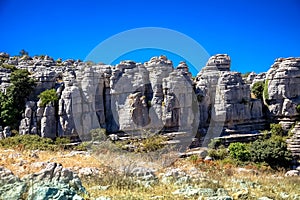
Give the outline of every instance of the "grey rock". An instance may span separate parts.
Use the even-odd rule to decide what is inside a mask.
[[[56,125],[55,110],[54,106],[50,104],[49,104],[45,107],[44,111],[43,116],[41,119],[41,136],[43,137],[52,138],[52,139],[56,138]]]
[[[223,134],[248,133],[255,130],[264,128],[264,123],[262,111],[262,102],[258,100],[252,100],[250,94],[250,89],[249,85],[245,83],[240,73],[229,71],[230,67],[230,58],[226,55],[219,55],[216,57],[211,57],[207,64],[199,73],[196,78],[196,93],[199,104],[200,119],[199,128],[199,132],[206,137],[202,137],[202,146],[207,146],[211,138],[218,137]],[[218,59],[221,57],[224,64]],[[221,63],[220,66],[213,63]]]
[[[175,195],[180,195],[188,197],[194,196],[198,195],[201,190],[200,188],[195,188],[191,186],[187,186],[187,187],[179,189],[178,189],[175,191],[171,193]]]
[[[285,175],[287,177],[296,176],[300,176],[300,171],[296,170],[290,170],[286,172]]]
[[[296,109],[296,107],[300,102],[299,98],[300,94],[299,84],[300,82],[300,58],[279,58],[275,62],[268,71],[266,76],[266,80],[268,84],[268,99],[266,99],[266,102],[272,115],[276,120],[280,121],[284,128],[287,130],[291,127],[292,123],[299,115]]]
[[[97,168],[93,167],[86,167],[79,169],[78,174],[78,175],[81,179],[83,177],[87,177],[90,176],[88,177],[99,175],[99,170]]]
[[[291,152],[294,157],[300,157],[300,124],[299,122],[297,123],[296,124],[292,130],[291,128],[291,133],[294,134],[290,138],[286,140],[287,144],[287,147]]]
[[[111,198],[109,197],[102,196],[95,199],[96,200],[111,200]]]
[[[257,199],[260,200],[274,200],[268,197],[261,197]]]
[[[27,187],[26,183],[22,181],[17,177],[9,170],[3,167],[0,167],[0,199],[6,200],[15,199],[21,199],[21,198],[25,191],[26,192]]]
[[[85,188],[82,186],[81,181],[77,175],[68,169],[64,168],[59,164],[55,163],[48,163],[44,169],[37,173],[32,174],[27,176],[22,179],[25,182],[30,183],[28,193],[28,199],[33,199],[35,200],[51,198],[54,199],[83,199],[77,195],[80,193],[86,193]]]
[[[6,126],[5,128],[4,126],[3,135],[5,138],[10,137],[11,137],[11,133],[10,126]]]

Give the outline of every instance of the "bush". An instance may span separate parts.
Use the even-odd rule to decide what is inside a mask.
[[[248,145],[244,143],[236,142],[238,143],[231,143],[229,146],[229,153],[231,157],[240,161],[249,161],[250,157],[250,153],[248,149]]]
[[[106,129],[100,128],[96,129],[94,129],[90,131],[91,137],[93,141],[106,141],[107,139]]]
[[[18,69],[14,66],[16,65],[10,65],[5,63],[0,66],[3,68],[10,69],[12,72]]]
[[[41,138],[40,136],[36,135],[18,135],[16,136],[7,138],[0,140],[0,147],[9,148],[17,148],[22,147],[25,151],[26,149],[33,150],[37,149],[42,150],[55,150],[59,149],[57,145],[55,145],[54,141],[48,138]]]
[[[252,143],[249,149],[249,151],[251,156],[251,160],[254,162],[265,162],[269,164],[270,166],[274,168],[279,167],[288,167],[292,158],[291,152],[287,150],[287,145],[284,141],[271,138],[272,139],[264,140],[258,140]]]
[[[263,98],[264,87],[264,83],[263,81],[259,81],[259,82],[254,83],[251,89],[251,91],[255,96],[256,98],[261,99]]]
[[[214,139],[216,138],[212,139],[211,138],[210,144],[209,142],[208,147],[212,149],[216,149],[220,147],[222,144],[221,140],[219,139]]]
[[[221,146],[217,149],[209,149],[208,151],[208,155],[214,159],[217,160],[221,160],[225,159],[228,155],[228,151],[227,150],[224,146]]]
[[[57,100],[58,102],[58,95],[56,94],[56,90],[54,89],[48,89],[50,90],[46,90],[39,94],[41,95],[37,96],[39,97],[41,101],[40,106],[43,106],[44,107],[51,102],[52,103],[56,102]]]
[[[300,105],[299,103],[296,107],[297,112],[300,113]]]
[[[270,124],[271,131],[271,135],[274,136],[282,136],[280,137],[284,136],[284,131],[281,125],[280,124],[276,124],[272,123],[274,124]]]
[[[265,102],[267,102],[269,98],[268,88],[268,84],[269,80],[266,80],[264,86],[263,94]]]

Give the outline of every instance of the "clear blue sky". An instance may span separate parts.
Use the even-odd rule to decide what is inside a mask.
[[[191,37],[203,46],[210,55],[218,53],[226,53],[230,55],[232,60],[232,70],[243,72],[252,71],[261,72],[267,70],[277,57],[300,56],[300,0],[271,0],[267,1],[261,0],[227,0],[223,1],[179,0],[113,0],[85,1],[29,0],[25,1],[15,0],[0,0],[0,17],[1,21],[0,40],[0,51],[7,52],[12,55],[18,54],[21,49],[25,49],[31,55],[47,54],[55,58],[75,58],[84,59],[91,50],[104,40],[120,32],[139,27],[162,27],[178,31]],[[143,61],[138,55],[130,54],[132,60]]]

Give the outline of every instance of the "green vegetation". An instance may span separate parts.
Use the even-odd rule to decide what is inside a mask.
[[[299,103],[296,107],[297,112],[300,113],[300,105]]]
[[[50,90],[46,90],[41,93],[38,97],[39,97],[41,101],[40,106],[41,106],[45,107],[47,104],[56,102],[59,99],[55,89],[48,89]]]
[[[291,154],[287,149],[287,145],[284,140],[280,140],[273,138],[269,138],[271,139],[263,140],[258,140],[254,142],[249,146],[249,150],[251,157],[251,161],[256,162],[265,162],[271,166],[272,167],[288,167],[292,159]]]
[[[96,128],[98,129],[94,129],[90,131],[90,136],[91,134],[92,141],[99,141],[97,142],[106,141],[108,138],[106,133],[106,129],[102,128]]]
[[[2,68],[9,69],[13,72],[14,71],[18,69],[14,66],[16,65],[12,65],[5,63],[4,62],[1,66]]]
[[[24,56],[24,55],[28,56],[30,54],[28,52],[23,49],[19,52],[20,57]]]
[[[227,152],[225,148],[220,145],[220,140],[212,140],[209,146],[212,149],[209,149],[209,155],[213,158],[217,160],[223,160],[227,162],[235,163],[237,165],[251,163],[251,162],[260,165],[261,163],[265,163],[273,168],[284,167],[289,167],[290,162],[292,158],[291,152],[287,149],[287,145],[285,141],[285,135],[283,130],[280,124],[271,124],[270,127],[271,136],[269,139],[265,136],[253,142],[249,143],[242,143],[238,142],[230,144],[228,148],[229,154]]]
[[[250,153],[248,149],[246,148],[248,148],[247,144],[238,142],[234,143],[231,143],[229,147],[229,152],[231,153],[229,153],[232,158],[242,161],[248,161],[250,158]]]
[[[270,123],[270,131],[273,137],[275,136],[279,136],[283,137],[285,134],[283,129],[281,125],[282,124],[276,124],[272,123],[271,125]]]
[[[255,96],[256,98],[261,99],[263,98],[264,87],[264,83],[263,81],[259,81],[259,82],[254,83],[251,89],[251,91]]]
[[[0,140],[0,147],[5,148],[15,148],[23,150],[37,150],[35,149],[42,150],[51,150],[49,151],[59,150],[63,148],[65,148],[65,144],[70,143],[70,140],[67,138],[58,138],[54,141],[48,138],[43,138],[37,135],[17,135],[17,136],[5,138],[5,139]]]
[[[26,99],[30,94],[33,90],[35,83],[33,79],[29,77],[29,73],[27,70],[19,69],[14,71],[13,71],[10,78],[11,84],[11,86],[7,88],[6,94],[0,92],[0,97],[1,101],[0,104],[0,123],[4,125],[5,126],[10,126],[13,128],[11,129],[16,129],[21,118],[23,112],[25,108],[25,101]]]
[[[208,155],[212,158],[216,160],[221,160],[225,159],[228,155],[228,151],[225,147],[221,145],[221,146],[216,149],[209,149],[208,151]]]
[[[145,138],[141,138],[131,139],[127,141],[121,141],[116,143],[117,146],[125,150],[127,150],[137,152],[152,152],[161,149],[165,146],[164,143],[167,139],[164,137],[160,135],[154,135]]]
[[[267,78],[264,85],[263,95],[265,102],[267,102],[269,98],[268,87],[269,80]]]

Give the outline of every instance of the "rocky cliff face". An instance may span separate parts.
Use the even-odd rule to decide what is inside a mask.
[[[227,55],[219,54],[210,58],[206,65],[197,76],[196,81],[196,91],[199,103],[200,121],[199,131],[202,135],[204,140],[204,145],[207,145],[211,138],[218,137],[222,135],[241,133],[247,133],[264,128],[264,123],[262,109],[262,102],[257,99],[251,99],[250,92],[250,86],[244,82],[240,73],[234,72],[230,72],[230,57]]]
[[[22,121],[20,123],[20,134],[38,134],[44,137],[54,138],[60,136],[80,136],[82,140],[88,138],[89,130],[101,127],[112,133],[121,131],[132,134],[138,133],[142,130],[147,129],[153,132],[186,132],[192,137],[198,133],[203,145],[207,145],[210,139],[221,135],[253,133],[265,128],[266,120],[262,100],[251,98],[251,86],[256,82],[265,80],[268,87],[264,100],[267,104],[272,117],[276,121],[280,121],[287,129],[299,115],[296,108],[300,101],[300,90],[298,86],[300,82],[300,58],[278,59],[267,73],[258,74],[252,73],[244,80],[240,73],[230,71],[230,57],[225,54],[219,54],[211,57],[194,80],[192,78],[187,65],[183,62],[175,69],[172,62],[164,56],[156,57],[145,63],[136,63],[132,61],[124,61],[115,66],[105,65],[93,65],[79,61],[71,60],[63,61],[55,61],[48,56],[38,57],[7,58],[7,55],[1,54],[6,63],[14,65],[18,68],[27,69],[37,81],[37,85],[32,95],[28,100]],[[55,87],[60,100],[55,103],[50,103],[43,108],[37,97],[41,92]],[[0,68],[0,85],[3,92],[9,85],[10,73],[9,69]]]
[[[266,78],[267,89],[264,94],[266,103],[274,120],[281,123],[287,131],[299,116],[296,108],[300,103],[300,58],[278,58],[275,62],[271,67],[267,73]]]

